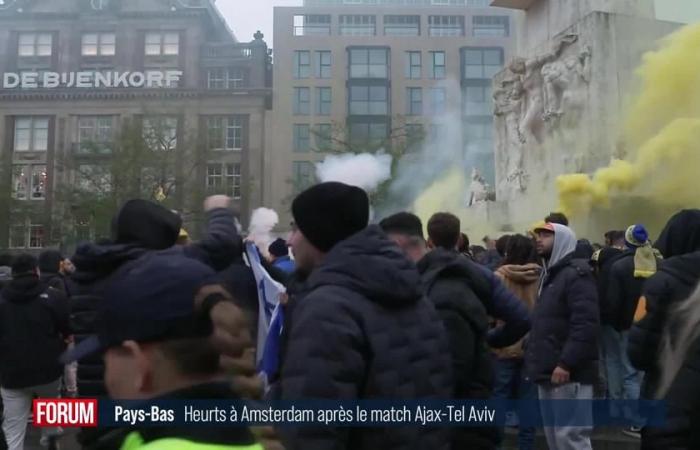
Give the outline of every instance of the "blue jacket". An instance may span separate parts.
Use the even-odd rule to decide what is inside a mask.
[[[288,256],[282,256],[284,257],[279,257],[271,264],[275,267],[281,270],[287,274],[292,274],[295,270],[295,262]]]
[[[485,292],[475,292],[483,303],[489,316],[504,322],[504,324],[489,331],[487,337],[488,345],[494,348],[502,348],[513,344],[520,340],[530,329],[530,315],[525,303],[516,297],[489,268],[472,263],[485,277],[488,282],[489,290]]]

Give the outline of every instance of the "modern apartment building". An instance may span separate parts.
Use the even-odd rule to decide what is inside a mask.
[[[462,137],[458,144],[493,186],[492,111],[491,85],[493,75],[502,69],[514,50],[514,30],[517,11],[488,7],[489,0],[307,0],[304,7],[277,7],[274,13],[274,36],[275,48],[273,112],[268,153],[273,174],[290,174],[267,180],[265,203],[283,213],[284,222],[292,195],[315,181],[315,162],[322,160],[329,150],[338,151],[340,146],[349,146],[354,152],[365,146],[370,149],[388,145],[412,145],[421,139],[446,132],[447,126],[458,127]]]
[[[262,202],[265,173],[262,156],[265,143],[264,122],[271,106],[271,61],[262,34],[247,43],[238,42],[211,0],[0,0],[0,249],[37,249],[47,246],[73,247],[77,241],[103,236],[105,216],[120,198],[109,199],[134,195],[151,198],[182,212],[189,225],[199,216],[202,198],[211,192],[231,195],[243,213]]]

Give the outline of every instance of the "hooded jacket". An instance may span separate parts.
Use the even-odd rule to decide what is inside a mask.
[[[377,226],[371,226],[335,245],[304,282],[291,287],[281,344],[280,372],[273,388],[273,396],[284,400],[307,399],[380,399],[451,398],[453,390],[450,356],[447,337],[441,320],[433,305],[423,294],[421,279],[415,266]],[[447,429],[412,427],[365,428],[300,427],[280,429],[286,450],[309,449],[387,450],[402,449],[425,449],[442,450],[449,447],[449,437]]]
[[[617,259],[613,261],[609,270],[607,285],[605,306],[607,313],[603,318],[605,324],[610,325],[620,332],[627,331],[631,328],[639,300],[642,295],[644,286],[647,278],[635,277],[635,250],[628,250],[620,255]]]
[[[542,267],[535,263],[524,265],[508,265],[502,266],[496,271],[496,275],[502,280],[506,288],[526,305],[528,312],[532,312],[536,301],[539,282],[542,270]],[[524,354],[521,340],[515,344],[501,349],[495,349],[494,352],[500,358],[523,358]]]
[[[700,280],[700,210],[684,210],[672,217],[655,244],[665,258],[656,274],[647,280],[643,289],[643,296],[646,301],[646,315],[631,328],[629,338],[628,355],[632,364],[638,369],[646,372],[641,395],[646,398],[652,398],[657,388],[659,372],[657,360],[660,349],[661,338],[669,311],[680,301],[688,298]]]
[[[180,221],[175,214],[152,202],[130,201],[120,212],[114,222],[116,242],[102,245],[88,243],[80,245],[71,259],[76,269],[69,281],[67,288],[71,303],[71,324],[77,344],[94,333],[94,322],[98,305],[113,273],[124,264],[137,259],[148,252],[173,246],[179,233]],[[217,270],[222,270],[231,263],[241,249],[232,213],[225,209],[216,209],[207,213],[207,232],[203,240],[188,246],[177,247],[185,256],[197,259]],[[79,393],[84,396],[101,396],[106,394],[103,383],[104,371],[103,362],[98,354],[79,362],[77,376]],[[134,242],[124,242],[133,238]],[[138,228],[130,231],[129,227]]]
[[[422,277],[428,298],[434,305],[444,324],[449,340],[453,374],[455,382],[454,397],[461,399],[487,399],[492,395],[493,369],[486,341],[489,320],[484,306],[474,291],[489,290],[488,281],[479,272],[475,272],[468,260],[458,253],[442,249],[438,249],[430,252],[419,261],[417,266]],[[499,440],[498,433],[495,428],[470,428],[454,429],[452,449],[470,448],[477,449],[487,449],[496,448]]]
[[[5,287],[0,295],[0,384],[6,389],[18,389],[45,384],[58,380],[63,372],[63,367],[59,362],[59,358],[65,347],[64,339],[70,335],[67,305],[65,299],[59,291],[47,288],[36,275],[22,275],[16,277]]]
[[[557,224],[553,224],[555,228],[554,246],[540,284],[540,294],[533,311],[532,325],[526,351],[526,370],[530,378],[536,383],[548,383],[557,365],[569,371],[571,381],[590,385],[597,381],[599,311],[596,285],[588,261],[573,259],[573,253],[576,247],[576,239],[574,233],[567,227]]]

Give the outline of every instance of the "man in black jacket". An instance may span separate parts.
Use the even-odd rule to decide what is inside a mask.
[[[626,250],[610,262],[607,272],[606,289],[601,292],[601,302],[607,313],[601,313],[603,338],[606,351],[605,363],[607,371],[608,390],[611,400],[638,400],[640,395],[641,373],[633,367],[627,354],[628,344],[628,336],[644,283],[656,270],[657,260],[648,238],[648,231],[641,225],[634,225],[629,227],[625,233]],[[626,434],[639,438],[640,427],[634,426],[622,431]]]
[[[104,355],[106,387],[111,398],[118,400],[200,400],[204,399],[235,400],[239,398],[220,363],[220,354],[212,339],[215,325],[211,319],[214,305],[230,302],[230,298],[222,286],[217,284],[214,270],[198,261],[184,256],[174,248],[158,252],[150,252],[135,261],[127,263],[113,275],[98,311],[96,335],[82,342],[62,357],[66,361],[80,359],[91,354]],[[171,425],[157,428],[127,426],[112,430],[101,438],[100,445],[105,448],[216,449],[264,450],[246,426],[193,427]],[[241,310],[228,304],[227,319],[243,324]],[[236,333],[248,331],[240,328]]]
[[[560,450],[582,450],[591,449],[590,435],[592,431],[592,403],[586,402],[568,403],[566,412],[560,409],[551,400],[585,400],[593,398],[593,385],[597,379],[597,371],[599,319],[597,290],[588,261],[573,259],[577,243],[574,231],[563,225],[549,223],[537,229],[537,251],[546,261],[539,297],[532,314],[532,327],[526,349],[526,370],[538,388],[547,441],[550,448]],[[561,421],[563,414],[570,414],[577,423],[589,426],[552,426],[555,417]]]
[[[483,303],[477,293],[490,298],[490,282],[473,262],[457,252],[460,230],[460,220],[452,214],[438,213],[431,220],[428,230],[435,249],[429,250],[423,234],[423,227],[420,218],[411,213],[403,212],[386,218],[379,224],[388,235],[416,264],[423,280],[428,298],[432,301],[441,317],[449,338],[452,366],[455,382],[453,397],[463,399],[486,399],[492,397],[493,371],[490,352],[486,343],[489,320],[485,305],[492,301],[487,297]],[[498,429],[469,427],[454,430],[452,448],[496,449],[499,439]]]
[[[452,395],[452,377],[447,336],[436,309],[423,294],[420,276],[414,265],[378,226],[368,226],[369,199],[363,190],[340,183],[330,182],[314,186],[298,195],[292,205],[295,228],[289,241],[302,280],[291,287],[281,342],[280,376],[273,380],[272,396],[286,400],[311,399],[391,399],[448,398]],[[450,445],[447,430],[417,427],[355,429],[327,427],[280,428],[287,450],[310,449],[384,450],[417,449],[446,450]]]
[[[10,450],[23,450],[26,431],[26,426],[34,396],[45,397],[58,397],[60,388],[60,379],[64,368],[59,362],[59,357],[65,347],[64,341],[70,334],[68,322],[68,309],[65,299],[60,292],[44,285],[39,279],[37,261],[33,256],[24,254],[16,257],[12,264],[12,280],[0,294],[0,381],[4,410],[3,430]],[[56,433],[57,429],[43,429],[42,436],[44,440]]]
[[[628,353],[632,365],[645,373],[642,389],[642,398],[655,399],[660,376],[659,357],[663,330],[666,326],[669,313],[677,304],[690,296],[700,280],[700,210],[682,210],[671,218],[662,232],[655,245],[664,258],[657,273],[647,280],[643,288],[643,295],[640,301],[639,310],[645,310],[645,315],[630,329]],[[687,358],[665,396],[667,408],[667,426],[660,428],[645,427],[642,431],[642,449],[697,448],[691,441],[700,442],[700,433],[696,424],[700,423],[698,410],[689,410],[688,405],[700,395],[697,388],[698,370],[700,360],[695,352],[692,358]]]
[[[112,240],[98,244],[85,243],[80,245],[71,259],[76,268],[68,283],[71,306],[71,325],[76,345],[94,334],[97,309],[113,273],[125,264],[135,260],[149,252],[173,247],[179,235],[182,223],[178,215],[158,204],[143,200],[129,200],[122,206],[113,221]],[[191,245],[175,247],[177,253],[203,262],[216,270],[223,270],[242,252],[233,214],[228,208],[230,200],[227,196],[207,197],[204,203],[207,223],[204,239]],[[78,394],[85,397],[97,397],[106,395],[104,384],[104,365],[100,355],[89,355],[79,362],[77,372]],[[92,440],[104,432],[101,428],[83,430],[78,438],[85,448],[90,448]]]

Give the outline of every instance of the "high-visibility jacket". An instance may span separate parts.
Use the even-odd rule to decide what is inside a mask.
[[[244,445],[197,442],[178,437],[167,437],[146,442],[139,432],[132,432],[126,438],[121,446],[121,450],[264,450],[260,444]]]

